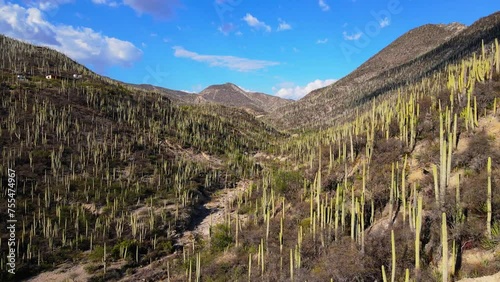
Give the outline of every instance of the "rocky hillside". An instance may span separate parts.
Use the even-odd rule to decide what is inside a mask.
[[[310,103],[292,122],[302,130],[281,132],[254,116],[282,102],[257,93],[249,93],[232,84],[211,86],[197,96],[141,85],[129,85],[100,76],[57,52],[0,36],[0,179],[2,195],[0,214],[15,220],[15,231],[0,232],[0,281],[122,281],[419,281],[453,281],[482,277],[495,280],[500,269],[500,51],[498,13],[465,28],[458,24],[424,26],[405,35],[339,83],[315,92],[299,103]],[[404,49],[417,39],[426,41],[407,54]],[[197,97],[189,105],[168,97]],[[11,230],[12,222],[0,219],[0,230]],[[6,261],[14,256],[16,265],[14,275]],[[310,127],[336,123],[318,130]],[[275,112],[294,107],[281,105]],[[447,39],[427,38],[446,35]]]
[[[125,258],[134,255],[137,259],[133,268],[170,254],[177,248],[179,236],[195,221],[199,210],[215,191],[225,187],[233,187],[241,179],[257,173],[260,169],[249,158],[281,135],[243,110],[217,105],[178,106],[168,98],[155,92],[130,86],[99,76],[60,53],[1,36],[0,41],[0,162],[0,179],[2,194],[6,200],[8,183],[12,184],[16,206],[12,208],[19,223],[16,228],[17,272],[14,277],[6,271],[5,260],[9,251],[6,242],[0,245],[0,281],[19,281],[77,258],[80,265],[106,249],[109,255]],[[8,215],[7,205],[1,204],[0,215]],[[0,241],[7,242],[8,232],[0,232]],[[6,223],[4,219],[0,224],[0,229],[6,230]],[[8,181],[8,171],[14,171],[11,177],[15,182]],[[107,265],[108,274],[112,274],[111,265]],[[73,74],[83,75],[78,79],[73,79]],[[47,73],[53,75],[51,79],[46,78]],[[111,248],[118,252],[112,255]]]
[[[500,12],[499,12],[479,20],[469,27],[456,23],[449,24],[425,25],[408,32],[396,40],[371,58],[350,74],[332,85],[313,91],[297,102],[278,109],[267,117],[280,126],[285,128],[318,127],[332,124],[336,121],[354,113],[354,109],[361,106],[375,98],[383,98],[385,94],[393,93],[399,87],[420,81],[424,76],[438,70],[442,70],[447,63],[454,62],[480,49],[482,39],[486,45],[491,44],[493,39],[500,36]]]
[[[208,87],[199,93],[190,93],[147,84],[128,84],[126,85],[135,89],[145,90],[157,93],[170,99],[176,104],[184,105],[203,104],[217,104],[232,107],[240,108],[254,115],[261,115],[266,114],[280,107],[293,103],[293,100],[285,99],[262,93],[246,91],[231,83],[213,85]]]
[[[213,103],[242,108],[257,113],[263,113],[270,112],[280,107],[287,105],[292,104],[294,100],[285,99],[261,93],[253,92],[248,92],[231,83],[227,83],[220,85],[212,85],[201,91],[195,101],[197,103]]]
[[[187,103],[185,104],[193,103],[196,98],[196,94],[177,90],[174,90],[162,87],[152,85],[148,84],[126,84],[132,87],[152,92],[155,92],[161,95],[163,95],[167,97],[173,101],[174,103],[183,104]]]

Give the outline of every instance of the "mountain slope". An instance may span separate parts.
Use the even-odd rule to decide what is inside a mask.
[[[206,100],[197,105],[178,105],[148,86],[132,86],[98,76],[59,53],[0,37],[0,150],[0,180],[6,199],[13,193],[3,187],[16,182],[16,231],[17,276],[8,275],[4,262],[0,266],[0,281],[21,281],[40,272],[49,272],[35,278],[33,282],[54,280],[125,281],[379,281],[390,274],[392,280],[449,281],[500,272],[500,175],[500,47],[452,65],[456,58],[452,45],[428,49],[422,45],[415,59],[403,52],[398,58],[391,58],[391,51],[377,58],[357,77],[363,77],[356,87],[386,87],[367,96],[350,96],[352,110],[363,110],[368,98],[377,99],[371,111],[350,119],[344,124],[319,131],[305,130],[288,138],[239,108],[256,107],[267,102],[260,94],[248,93],[231,84],[211,87]],[[481,28],[476,28],[454,47],[466,53],[481,47],[474,36]],[[385,91],[399,86],[404,75],[414,80],[393,100]],[[388,72],[377,70],[377,61],[392,65]],[[0,244],[0,258],[6,258],[9,251],[7,244]],[[443,68],[450,71],[429,77],[430,72]],[[304,100],[322,101],[321,93]],[[8,215],[7,205],[0,205],[0,214]],[[482,23],[483,35],[490,34],[487,23]],[[0,231],[0,238],[3,242],[11,235]],[[76,72],[84,75],[76,81],[70,77]],[[207,100],[233,104],[231,108]],[[57,78],[45,79],[47,73],[57,74]],[[0,230],[6,230],[7,221],[0,222]],[[460,86],[457,80],[471,82]]]
[[[162,87],[146,84],[126,84],[131,88],[150,91],[163,95],[177,104],[216,104],[243,109],[255,115],[260,115],[268,113],[278,108],[294,102],[293,100],[286,99],[262,93],[254,92],[248,92],[231,83],[227,83],[225,84],[209,86],[198,94],[164,88]]]
[[[196,103],[213,103],[242,108],[250,110],[259,113],[269,112],[285,105],[291,104],[293,101],[261,93],[253,92],[248,92],[231,83],[225,83],[227,84],[216,85],[212,85],[201,91],[196,99]]]
[[[449,25],[438,25],[428,24],[414,29],[404,34],[361,65],[361,66],[336,83],[337,87],[351,84],[360,84],[375,77],[384,71],[408,62],[421,55],[422,55],[438,46],[464,29],[465,25],[454,23]],[[302,99],[304,100],[312,99],[328,87],[311,92]]]
[[[16,276],[9,275],[4,266],[0,270],[0,281],[18,281],[77,258],[79,265],[94,261],[99,257],[110,260],[117,258],[129,260],[133,248],[135,253],[135,267],[173,252],[179,236],[194,221],[200,209],[212,193],[224,187],[231,187],[242,178],[258,173],[259,169],[248,157],[268,146],[281,135],[243,110],[217,105],[188,105],[178,106],[165,96],[99,76],[60,53],[0,36],[0,147],[2,154],[0,161],[0,181],[5,194],[9,168],[15,171],[16,194],[17,246]],[[7,243],[0,246],[0,256],[7,257]],[[7,215],[7,205],[0,205],[0,214]],[[0,231],[0,238],[4,243],[9,234]],[[120,254],[120,248],[127,248],[129,255]],[[6,230],[6,221],[0,221],[0,229]],[[82,74],[82,79],[72,79],[74,73]],[[54,74],[53,79],[46,79],[46,74]],[[101,253],[107,248],[109,258]]]
[[[160,95],[164,95],[175,102],[180,103],[193,103],[196,97],[196,94],[186,92],[177,90],[174,90],[162,87],[152,85],[148,84],[126,84],[132,87],[148,91],[159,93]]]
[[[479,20],[469,27],[455,23],[448,25],[426,25],[410,31],[399,38],[378,53],[350,74],[332,85],[313,91],[297,102],[278,109],[267,117],[281,127],[287,128],[314,127],[330,125],[340,118],[352,114],[355,107],[361,106],[372,99],[391,92],[399,87],[417,81],[436,70],[442,70],[445,64],[454,62],[477,50],[483,39],[486,44],[492,43],[493,38],[500,36],[500,11]],[[318,115],[314,113],[323,113]]]

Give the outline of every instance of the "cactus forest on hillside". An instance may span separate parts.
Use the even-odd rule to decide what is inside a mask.
[[[243,111],[218,105],[177,105],[159,94],[137,89],[100,77],[58,53],[1,37],[0,83],[0,145],[1,149],[0,176],[4,188],[8,182],[8,169],[15,169],[17,181],[17,275],[8,274],[6,266],[7,246],[1,241],[0,281],[18,281],[56,268],[63,263],[84,265],[91,281],[158,281],[451,281],[466,277],[489,275],[500,271],[500,258],[480,265],[471,265],[463,258],[470,249],[495,250],[500,240],[500,125],[498,109],[500,94],[500,50],[498,40],[480,47],[481,51],[431,74],[416,83],[399,88],[358,111],[349,122],[328,129],[291,134],[279,131]],[[202,206],[221,191],[233,188],[245,181],[246,186],[225,209],[223,220],[211,225],[208,239],[198,234],[185,240],[185,230],[192,230],[204,217]],[[52,72],[57,79],[44,79],[47,72]],[[70,79],[73,73],[82,74],[82,79]],[[19,73],[26,75],[26,79],[17,79]],[[0,228],[5,231],[6,223],[2,220]],[[149,273],[141,272],[141,267],[150,269]]]

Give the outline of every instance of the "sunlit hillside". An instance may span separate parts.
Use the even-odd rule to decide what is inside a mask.
[[[0,208],[0,281],[417,281],[498,281],[500,273],[500,13],[495,13],[468,27],[459,25],[425,26],[407,33],[336,84],[314,91],[298,102],[247,91],[232,84],[214,85],[197,94],[119,82],[99,75],[57,51],[0,36],[0,175],[3,199]],[[415,44],[414,54],[403,50],[424,37],[426,44]]]

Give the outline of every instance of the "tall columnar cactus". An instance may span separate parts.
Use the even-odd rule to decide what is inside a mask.
[[[322,155],[321,144],[319,144],[318,166],[317,182],[316,193],[316,201],[317,209],[319,212],[320,206],[320,196],[322,192],[322,181],[321,177],[322,161],[321,163]]]
[[[401,178],[401,188],[402,190],[401,195],[401,199],[403,206],[403,225],[406,221],[406,182],[405,184],[406,176],[407,157],[407,155],[405,155],[405,157],[402,169]]]
[[[252,254],[250,253],[249,252],[248,268],[248,280],[249,282],[251,281],[251,277],[252,263]],[[292,260],[290,260],[291,262],[292,264]]]
[[[495,42],[495,57],[496,73],[499,74],[500,74],[500,51],[498,39],[496,37]]]
[[[474,105],[473,118],[473,122],[475,127],[478,127],[478,109],[476,96],[474,96]]]
[[[440,132],[439,136],[440,152],[439,179],[439,186],[437,181],[438,179],[438,174],[437,169],[435,165],[433,165],[434,184],[436,196],[436,202],[438,202],[441,210],[444,210],[445,199],[446,193],[446,188],[449,182],[449,177],[451,173],[451,161],[453,145],[453,133],[449,131],[451,131],[451,114],[448,108],[446,110],[445,121],[442,114],[440,114]],[[446,131],[449,134],[445,135]]]
[[[391,230],[391,247],[392,253],[391,278],[391,282],[395,282],[396,270],[396,256],[395,243],[394,230]]]
[[[460,186],[461,178],[461,174],[458,174],[458,179],[456,189],[456,199],[455,197],[456,205],[456,219],[457,219],[455,223],[462,223],[464,219],[461,206]]]
[[[200,282],[201,280],[201,254],[199,253],[197,253],[196,258],[196,282]]]
[[[444,115],[440,114],[440,134],[439,132],[440,140],[440,162],[439,181],[440,203],[440,207],[444,207],[444,201],[446,182],[446,170],[447,172],[446,165],[447,163],[446,159],[447,153],[445,147],[446,149],[446,141],[444,138],[445,131],[443,127],[443,116]]]
[[[356,214],[355,201],[354,190],[354,186],[352,186],[351,189],[351,238],[354,242],[355,238],[355,224]]]
[[[443,282],[447,282],[448,280],[448,249],[447,228],[446,213],[442,212],[442,227],[441,225],[442,232],[441,236],[442,246],[442,280]]]
[[[453,127],[453,131],[452,147],[454,149],[456,149],[458,145],[458,137],[457,133],[458,119],[456,112],[454,115]]]
[[[365,202],[366,182],[367,175],[366,168],[366,164],[367,163],[363,162],[363,166],[362,185],[362,192],[361,201],[360,206],[361,204],[360,210],[360,231],[359,229],[361,236],[361,248],[363,254],[365,250],[365,237],[364,233],[365,225],[365,212],[364,214],[365,206]]]
[[[434,186],[435,202],[437,207],[439,204],[439,194],[440,196],[439,189],[438,177],[437,166],[434,164],[432,164],[432,170],[434,182]]]
[[[392,165],[391,179],[390,194],[389,204],[390,212],[390,217],[391,221],[393,217],[394,196],[395,176],[395,170],[394,172],[395,166],[395,165],[393,162]]]
[[[491,165],[491,157],[489,157],[487,163],[487,176],[488,180],[487,187],[487,235],[488,239],[491,239],[491,229],[492,211],[492,207],[491,203],[492,197],[492,189],[491,176],[492,172]]]
[[[334,217],[335,225],[335,240],[338,240],[338,232],[339,218],[340,202],[341,192],[341,188],[339,184],[337,186],[335,201],[335,219]]]
[[[446,167],[446,187],[450,186],[449,185],[450,178],[451,172],[452,163],[453,143],[453,134],[450,132],[448,135],[448,140],[446,144],[447,146],[448,147],[444,149],[447,150]]]
[[[417,275],[420,269],[420,242],[422,223],[422,203],[423,199],[421,195],[418,196],[417,211],[416,219],[415,238],[415,271]]]
[[[452,255],[451,257],[452,259],[451,268],[452,266],[451,273],[453,277],[455,275],[455,271],[457,263],[457,249],[456,242],[457,241],[453,240],[452,245]]]
[[[385,268],[383,264],[381,267],[382,276],[382,280],[383,282],[387,282],[387,278]]]
[[[106,243],[104,243],[103,254],[102,263],[103,261],[103,269],[104,273],[106,273],[107,267],[107,258],[106,247]]]
[[[354,151],[353,142],[353,138],[351,130],[349,130],[350,146],[350,150],[351,162],[354,162]]]
[[[460,69],[459,77],[458,82],[458,90],[460,94],[463,94],[465,89],[465,70],[466,66],[465,65],[465,61],[462,61]],[[458,95],[459,99],[459,103],[460,101],[460,95]]]

